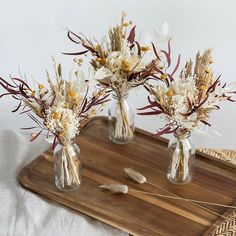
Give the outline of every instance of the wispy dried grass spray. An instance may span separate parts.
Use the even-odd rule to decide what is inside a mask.
[[[217,215],[223,218],[228,218],[214,211],[203,206],[199,205],[199,203],[202,204],[211,205],[229,208],[234,209],[236,209],[236,207],[222,204],[210,202],[203,201],[192,199],[184,198],[174,193],[168,191],[151,182],[147,181],[147,179],[145,176],[138,172],[130,168],[124,168],[124,171],[127,176],[131,179],[137,183],[142,184],[146,183],[151,185],[156,188],[173,196],[171,196],[160,194],[148,192],[146,192],[138,190],[131,190],[137,192],[144,193],[150,195],[158,196],[159,197],[172,199],[185,201],[189,202],[198,207],[212,213],[213,214]]]
[[[105,190],[106,190],[114,194],[126,194],[129,192],[133,192],[150,195],[155,196],[162,198],[172,199],[177,200],[189,202],[194,205],[213,214],[226,219],[229,218],[225,216],[218,213],[199,204],[203,204],[217,206],[234,209],[236,209],[236,206],[232,206],[213,202],[210,202],[192,199],[188,198],[184,198],[176,194],[170,192],[156,185],[151,182],[147,181],[146,177],[140,173],[130,168],[124,168],[124,171],[127,176],[132,180],[137,183],[142,184],[149,184],[156,188],[169,194],[170,195],[167,195],[156,193],[139,190],[129,188],[127,185],[120,184],[116,184],[100,185],[99,188]]]

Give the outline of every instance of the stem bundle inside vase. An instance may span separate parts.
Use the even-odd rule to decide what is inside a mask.
[[[168,151],[170,161],[170,165],[168,169],[167,176],[167,177],[172,183],[179,184],[185,184],[191,182],[194,173],[195,151],[188,137],[181,137],[175,136],[174,140],[170,141],[168,149],[169,153]]]
[[[129,104],[127,100],[127,96],[121,97],[122,96],[117,96],[113,94],[113,100],[111,104],[108,112],[109,116],[109,139],[113,142],[119,144],[126,144],[132,141],[134,136],[134,112],[131,105]]]
[[[68,190],[73,189],[77,187],[78,188],[81,184],[81,169],[80,152],[78,146],[75,144],[64,145],[58,144],[54,151],[54,162],[55,176],[55,180],[56,186],[60,189],[66,189]]]
[[[119,106],[117,108],[117,118],[115,128],[115,135],[113,135],[117,138],[122,138],[122,137],[130,139],[133,137],[133,131],[131,122],[129,116],[128,112],[125,106],[125,101],[122,99],[121,98],[118,102]]]

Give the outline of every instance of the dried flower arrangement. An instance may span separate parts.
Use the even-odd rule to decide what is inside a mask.
[[[58,180],[63,188],[66,186],[80,185],[80,179],[78,171],[79,164],[76,152],[72,147],[73,142],[80,131],[97,113],[99,111],[103,109],[104,102],[108,101],[108,95],[105,90],[99,86],[94,87],[91,97],[89,94],[89,90],[91,82],[85,79],[82,73],[76,72],[77,78],[69,80],[65,80],[62,76],[62,72],[61,65],[55,62],[55,83],[51,78],[48,72],[47,73],[48,89],[44,84],[38,83],[36,88],[31,88],[27,82],[18,78],[11,78],[12,83],[0,78],[0,85],[5,89],[6,93],[2,94],[0,97],[10,96],[19,101],[19,105],[12,112],[16,112],[20,110],[20,114],[27,114],[36,124],[36,126],[22,129],[28,130],[33,129],[41,129],[38,133],[33,135],[31,140],[35,140],[43,131],[47,131],[47,137],[51,139],[53,136],[53,146],[55,147],[58,143],[62,145],[62,158],[59,169],[60,175]]]
[[[85,37],[83,34],[76,34],[71,31],[68,31],[68,37],[74,43],[82,45],[86,50],[76,53],[63,53],[67,55],[81,55],[90,52],[91,56],[90,63],[95,71],[94,78],[106,86],[108,86],[119,96],[125,96],[131,88],[136,87],[143,83],[152,73],[152,61],[147,59],[147,53],[152,49],[148,46],[141,46],[139,42],[135,38],[135,26],[130,30],[127,29],[132,26],[132,22],[125,22],[125,14],[123,14],[120,25],[113,27],[109,30],[109,40],[105,38],[99,42],[93,42]]]
[[[205,125],[211,126],[208,121],[211,112],[219,109],[218,103],[222,101],[229,101],[233,102],[232,95],[236,93],[235,87],[231,83],[228,87],[225,83],[221,85],[220,76],[215,79],[212,71],[210,67],[213,62],[210,48],[201,55],[199,52],[197,54],[194,69],[192,60],[187,61],[184,69],[182,70],[178,79],[171,78],[171,79],[166,78],[164,86],[159,84],[156,86],[146,83],[146,88],[149,92],[153,100],[148,96],[149,105],[139,109],[140,110],[152,109],[150,111],[138,113],[141,115],[163,115],[168,123],[159,131],[155,134],[159,135],[177,132],[190,132],[196,130],[201,123]]]
[[[118,138],[123,138],[131,139],[133,136],[133,128],[131,123],[129,114],[127,114],[127,110],[125,107],[125,98],[130,90],[133,88],[143,84],[155,71],[153,69],[156,63],[148,58],[153,51],[151,47],[146,45],[143,45],[135,39],[135,30],[136,26],[133,26],[130,30],[129,28],[132,24],[132,22],[125,22],[125,14],[123,14],[120,25],[113,27],[109,30],[109,41],[105,38],[100,42],[97,41],[93,42],[87,38],[82,34],[76,34],[71,31],[68,32],[68,36],[71,41],[82,46],[85,50],[75,53],[64,53],[67,55],[73,55],[73,56],[90,53],[91,57],[90,62],[94,71],[94,79],[98,81],[103,85],[111,89],[114,93],[118,101],[116,114],[117,116],[115,122],[114,136]],[[153,48],[156,54],[155,45]]]
[[[162,115],[166,121],[166,125],[162,129],[157,131],[156,135],[160,135],[174,133],[178,140],[174,147],[172,165],[170,174],[173,179],[178,177],[179,182],[186,180],[189,174],[188,161],[191,157],[194,151],[188,149],[189,143],[187,139],[191,132],[198,130],[201,124],[211,126],[208,120],[211,112],[220,109],[219,103],[223,101],[228,101],[233,102],[232,95],[236,93],[235,83],[227,86],[227,83],[222,84],[219,76],[215,79],[211,66],[213,62],[211,52],[213,52],[209,49],[202,54],[197,53],[194,67],[192,60],[187,61],[184,69],[182,70],[178,79],[174,79],[173,76],[164,76],[165,85],[161,84],[154,85],[147,82],[145,86],[149,93],[148,99],[149,105],[139,109],[141,111],[137,114],[144,115]],[[179,63],[178,63],[174,70],[176,73]]]

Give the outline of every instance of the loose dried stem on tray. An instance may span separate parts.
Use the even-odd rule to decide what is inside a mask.
[[[114,194],[126,194],[129,192],[139,193],[158,197],[163,198],[178,200],[189,202],[194,205],[211,213],[221,217],[224,218],[229,218],[216,212],[199,204],[218,206],[226,208],[235,209],[236,209],[236,207],[224,204],[222,204],[214,202],[203,201],[194,199],[186,198],[180,196],[176,194],[164,189],[157,185],[152,183],[153,182],[147,181],[146,177],[140,173],[130,168],[124,168],[124,171],[127,176],[132,180],[137,183],[142,184],[149,184],[160,190],[165,192],[169,194],[169,195],[162,194],[145,191],[135,189],[131,188],[126,185],[122,184],[112,184],[100,185],[99,187],[100,189],[108,191]]]

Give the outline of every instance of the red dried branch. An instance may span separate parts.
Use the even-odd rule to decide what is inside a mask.
[[[83,39],[78,35],[71,31],[68,31],[67,34],[68,38],[73,42],[77,44],[80,44],[81,43]],[[78,39],[78,41],[75,41],[72,37],[71,35],[74,35],[72,36]]]
[[[208,126],[210,126],[212,125],[204,120],[201,120],[199,121]]]
[[[178,69],[180,64],[180,54],[179,54],[176,65],[174,69],[171,74],[172,77]]]
[[[157,106],[155,105],[157,104],[150,104],[152,105],[148,105],[141,108],[136,109],[139,110],[141,111],[142,110],[150,109]]]
[[[44,130],[42,130],[30,140],[30,142],[34,141],[37,137],[38,139],[38,137],[42,132]]]
[[[40,128],[37,126],[32,127],[20,128],[22,130],[29,130],[37,128]]]
[[[171,55],[171,47],[170,43],[172,39],[171,37],[168,41],[168,55]]]
[[[157,67],[154,61],[152,61],[152,66],[155,71],[161,74],[164,74],[164,72]]]
[[[227,100],[231,102],[236,102],[236,100],[235,100],[230,97],[228,97]]]
[[[169,54],[164,50],[161,50],[161,52],[165,55],[167,62],[167,68],[169,68],[171,63],[171,59]]]
[[[140,57],[141,53],[141,49],[140,45],[136,40],[135,43],[137,47],[138,51],[138,54]]]
[[[172,75],[171,74],[167,74],[167,75],[171,82],[175,80],[174,79]],[[168,80],[168,82],[169,82],[169,81]],[[169,87],[169,84],[168,85]]]
[[[151,43],[153,48],[154,53],[158,60],[161,60],[158,54],[155,46],[154,43]]]
[[[216,87],[220,82],[220,79],[221,75],[218,76],[218,77],[209,88],[208,87],[207,94],[209,92],[210,93],[214,92]]]
[[[12,111],[13,113],[18,111],[20,108],[22,104],[22,102],[21,100],[17,107],[13,110]]]
[[[136,26],[134,26],[131,30],[127,39],[129,43],[133,44],[135,40],[135,30]]]
[[[178,128],[173,129],[168,125],[164,127],[166,127],[167,128],[163,128],[163,129],[159,131],[157,129],[157,133],[153,135],[157,136],[161,136],[161,135],[174,133],[177,129]]]

